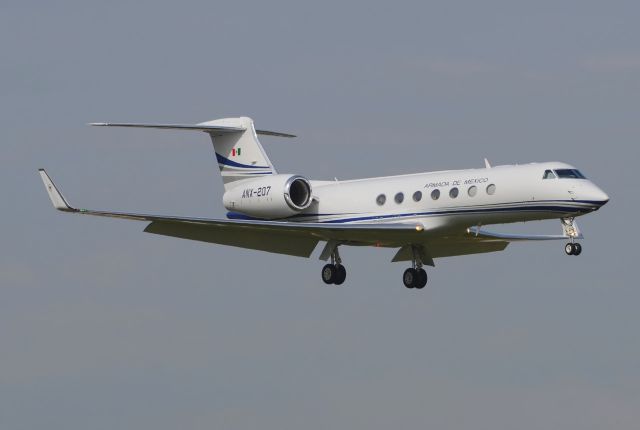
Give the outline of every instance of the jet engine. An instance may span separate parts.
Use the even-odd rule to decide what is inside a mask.
[[[225,208],[230,211],[240,213],[251,217],[267,219],[274,219],[283,218],[297,214],[310,206],[313,200],[311,183],[305,177],[297,175],[277,174],[276,175],[262,176],[256,179],[239,181],[238,184],[224,194],[223,201]]]

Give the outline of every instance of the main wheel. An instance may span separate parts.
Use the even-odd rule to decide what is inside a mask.
[[[417,280],[417,285],[416,283],[415,288],[420,289],[424,288],[427,284],[428,278],[426,271],[422,268],[421,268],[417,270],[418,277]]]
[[[415,287],[419,278],[418,272],[414,269],[413,268],[409,268],[404,271],[403,276],[403,282],[406,288],[410,288],[410,289]]]
[[[567,243],[565,246],[565,253],[568,255],[574,255],[575,253],[575,248],[573,243]]]
[[[331,264],[327,264],[322,268],[321,277],[322,275],[322,280],[327,284],[333,284],[335,281],[337,273],[337,268],[335,265]]]
[[[578,243],[574,243],[574,251],[573,255],[577,256],[581,254],[582,248],[580,244]]]
[[[338,265],[336,275],[334,280],[334,284],[336,285],[340,285],[345,282],[346,276],[346,270],[344,266],[342,265]]]

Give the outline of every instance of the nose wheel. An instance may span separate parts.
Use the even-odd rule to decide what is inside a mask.
[[[581,244],[577,243],[570,242],[565,245],[565,252],[567,255],[571,255],[576,256],[581,254],[582,250]]]

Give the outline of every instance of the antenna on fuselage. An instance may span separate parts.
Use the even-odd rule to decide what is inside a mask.
[[[487,158],[484,158],[485,166],[488,169],[492,168],[491,167],[491,165]]]

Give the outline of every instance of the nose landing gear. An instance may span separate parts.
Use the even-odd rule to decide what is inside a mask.
[[[571,217],[572,218],[562,218],[561,221],[564,235],[572,240],[565,245],[565,254],[570,255],[577,256],[581,254],[582,248],[580,244],[573,241],[578,238],[582,238],[582,235],[575,221],[575,218]]]

